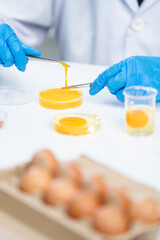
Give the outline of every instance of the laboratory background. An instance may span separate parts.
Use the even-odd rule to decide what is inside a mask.
[[[62,60],[60,58],[59,47],[56,39],[56,35],[54,29],[51,29],[48,33],[45,40],[44,41],[38,48],[41,52],[42,55],[49,58],[54,58],[58,60]]]
[[[13,240],[160,240],[160,61],[160,0],[19,0],[0,0],[0,239]]]

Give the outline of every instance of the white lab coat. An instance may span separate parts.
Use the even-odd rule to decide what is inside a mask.
[[[0,22],[5,22],[11,25],[15,31],[17,35],[23,42],[32,46],[36,46],[42,42],[46,35],[47,31],[51,28],[55,29],[60,49],[61,59],[71,61],[106,65],[110,65],[132,55],[151,55],[160,56],[160,0],[145,0],[140,8],[138,5],[137,0],[0,0]]]

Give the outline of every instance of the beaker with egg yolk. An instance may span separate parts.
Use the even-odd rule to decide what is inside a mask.
[[[125,98],[125,129],[126,133],[137,136],[144,136],[152,134],[154,131],[154,125],[155,105],[155,98],[157,94],[157,90],[153,88],[149,87],[139,86],[132,86],[127,88],[123,91]]]

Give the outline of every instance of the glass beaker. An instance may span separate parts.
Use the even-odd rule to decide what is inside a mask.
[[[139,86],[132,86],[127,88],[123,91],[125,98],[125,131],[129,134],[137,136],[143,136],[152,134],[154,131],[154,125],[155,105],[155,99],[157,94],[157,90],[153,88],[149,87]]]
[[[5,124],[6,124],[7,117],[7,113],[4,111],[0,110],[0,129],[4,128]]]

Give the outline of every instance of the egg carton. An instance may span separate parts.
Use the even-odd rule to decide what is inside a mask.
[[[42,195],[34,193],[30,194],[22,192],[19,188],[20,177],[26,165],[22,165],[6,170],[0,171],[0,239],[11,240],[54,240],[152,240],[156,239],[159,228],[159,223],[151,224],[134,223],[126,233],[115,236],[110,236],[99,233],[92,226],[92,220],[88,218],[79,220],[76,220],[68,216],[65,207],[49,206],[43,202]],[[109,186],[117,187],[118,186],[124,189],[132,199],[150,197],[156,200],[160,204],[160,193],[152,189],[141,184],[139,184],[108,168],[84,156],[80,156],[77,160],[71,161],[78,165],[84,174],[85,177],[90,177],[94,175],[102,175]],[[62,163],[63,165],[69,163]]]

